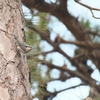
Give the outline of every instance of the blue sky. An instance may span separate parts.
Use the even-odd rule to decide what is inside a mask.
[[[90,12],[87,8],[83,7],[75,2],[73,1],[75,0],[68,0],[68,7],[69,11],[73,16],[78,17],[80,18],[78,19],[85,18],[85,20],[89,19],[91,23],[91,26],[98,25],[100,25],[100,19],[95,19],[93,18],[91,13]],[[89,91],[89,87],[88,86],[86,87],[82,87],[65,91],[63,93],[59,93],[53,100],[80,100],[88,96]],[[49,23],[49,27],[51,27],[53,31],[52,31],[51,35],[51,39],[54,40],[57,34],[59,33],[61,37],[64,37],[64,39],[69,40],[75,40],[71,33],[66,28],[63,24],[64,23],[59,22],[59,20],[58,20],[54,17],[52,17],[51,20],[52,20],[50,24]],[[52,82],[49,83],[47,89],[52,92],[55,92],[53,91],[62,89],[75,85],[79,84],[81,82],[80,79],[76,78],[74,78],[70,80],[65,81],[67,82],[62,82],[58,81]],[[51,57],[53,60],[53,64],[55,64],[61,66],[64,64],[64,60],[67,64],[68,68],[71,68],[72,70],[72,67],[68,60],[58,53],[52,53],[54,54],[49,54],[46,58],[46,60],[49,60]],[[70,56],[72,57],[74,55],[74,51],[76,47],[77,46],[70,45],[64,46],[66,45],[60,45],[63,50]],[[80,0],[84,3],[89,5],[93,7],[100,8],[100,0]],[[52,49],[52,48],[47,42],[43,41],[42,41],[40,46],[43,47],[44,47],[43,51],[48,51]],[[99,82],[100,80],[99,75],[100,77],[98,70],[96,70],[95,70],[93,75],[92,73],[92,77],[98,80]],[[59,71],[54,69],[52,72],[51,76],[55,78],[57,78],[59,75]],[[94,69],[95,67],[90,60],[89,62],[88,60],[88,64],[92,66]],[[94,12],[95,16],[100,16],[100,12]],[[26,12],[26,8],[23,8],[24,12]],[[50,0],[52,1],[54,1],[55,0]],[[28,9],[27,12],[29,12]],[[49,0],[45,0],[48,1],[49,1]],[[52,22],[53,20],[53,24]]]

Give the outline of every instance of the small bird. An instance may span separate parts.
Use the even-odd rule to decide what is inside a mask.
[[[22,52],[25,53],[27,53],[32,50],[32,47],[26,44],[25,42],[21,41],[18,40],[18,42],[17,49]]]
[[[17,50],[18,50],[24,53],[27,53],[32,50],[32,47],[27,44],[23,41],[20,41],[14,34],[14,36],[16,40],[16,44]]]

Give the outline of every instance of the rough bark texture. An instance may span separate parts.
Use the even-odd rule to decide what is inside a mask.
[[[19,0],[1,0],[0,3],[0,100],[31,100],[30,90],[29,75],[29,69],[27,63],[26,54],[24,54],[18,51],[16,47],[16,38],[15,40],[14,35],[22,41],[23,41],[24,36],[23,27],[23,15],[21,5],[21,1]]]

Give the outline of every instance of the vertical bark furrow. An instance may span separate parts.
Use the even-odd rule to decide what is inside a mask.
[[[23,21],[23,15],[21,5],[21,0],[1,0],[0,3],[0,100],[31,100],[30,86],[29,77],[29,70],[26,59],[26,54],[24,54],[21,52],[17,50],[16,45],[16,38],[15,40],[14,35],[20,39],[22,41],[23,41],[23,37],[25,36],[23,31],[22,30],[24,24]]]

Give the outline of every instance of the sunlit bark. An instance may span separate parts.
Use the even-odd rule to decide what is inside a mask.
[[[15,38],[14,39],[14,35],[22,41],[24,41],[24,35],[23,26],[24,28],[23,19],[23,15],[21,7],[21,1],[19,0],[1,0],[0,3],[0,100],[31,100],[30,88],[29,77],[29,69],[27,63],[26,54],[24,54],[17,50],[16,46],[16,42],[17,42]]]

